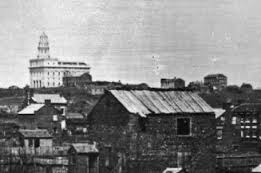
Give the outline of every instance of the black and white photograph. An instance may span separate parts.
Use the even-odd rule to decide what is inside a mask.
[[[261,0],[256,0],[0,0],[0,173],[261,173]]]

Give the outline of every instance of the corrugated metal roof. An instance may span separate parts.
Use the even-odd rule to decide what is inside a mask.
[[[77,153],[97,153],[99,152],[95,144],[81,143],[75,143],[73,145],[72,143],[72,147],[76,150]]]
[[[137,113],[141,115],[154,114],[160,114],[187,113],[204,113],[215,112],[200,96],[195,93],[188,91],[167,91],[159,90],[161,91],[153,90],[110,90],[109,92],[117,99],[118,99],[123,106],[131,113]]]
[[[36,102],[37,103],[45,103],[45,100],[51,100],[51,103],[58,104],[66,104],[67,102],[67,100],[63,97],[58,94],[34,94],[32,98],[32,100]]]
[[[36,129],[32,130],[26,129],[20,129],[19,132],[26,138],[50,138],[52,137],[46,129]]]
[[[34,114],[35,112],[36,111],[37,111],[45,105],[43,104],[32,104],[30,105],[29,105],[23,109],[19,112],[18,111],[18,115],[25,115]]]

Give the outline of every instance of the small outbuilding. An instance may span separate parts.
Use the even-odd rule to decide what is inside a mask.
[[[73,143],[69,149],[68,152],[69,159],[69,163],[71,166],[69,170],[69,173],[71,172],[76,173],[98,173],[99,171],[99,151],[96,146],[96,143],[92,144],[86,143]]]
[[[31,130],[25,129],[21,129],[18,131],[19,137],[19,139],[21,146],[26,148],[28,147],[32,148],[45,147],[50,147],[54,144],[53,143],[52,137],[47,130],[43,129],[37,129]]]

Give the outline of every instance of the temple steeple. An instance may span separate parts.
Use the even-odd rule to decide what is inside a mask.
[[[38,46],[38,54],[37,58],[42,58],[40,59],[45,58],[50,58],[49,49],[49,47],[48,36],[43,32],[41,36],[40,35],[40,40]]]

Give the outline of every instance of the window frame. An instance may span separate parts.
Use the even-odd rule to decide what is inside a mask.
[[[179,137],[191,137],[192,135],[192,117],[189,117],[183,116],[181,117],[177,117],[176,120],[176,135]],[[189,134],[183,135],[185,134],[179,134],[178,131],[179,131],[178,128],[178,119],[188,119],[189,121]]]

